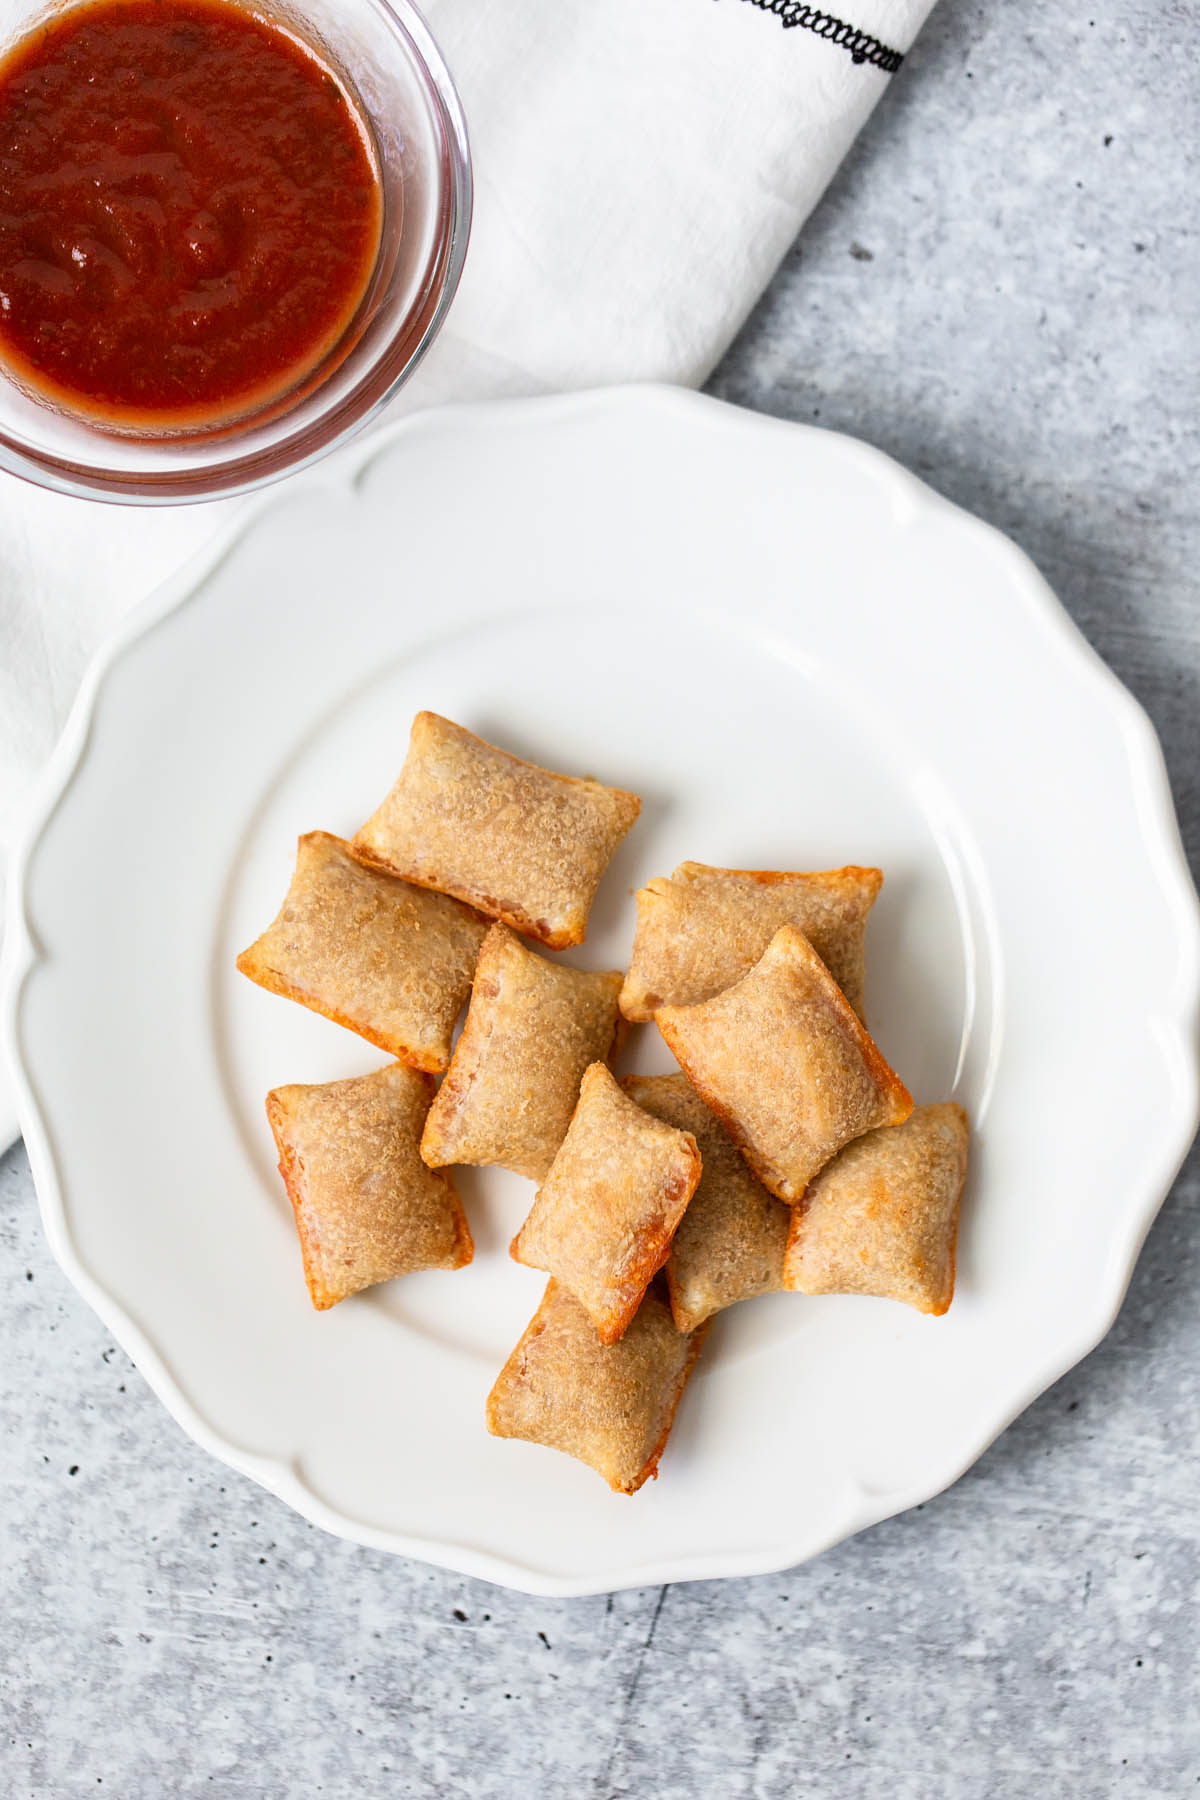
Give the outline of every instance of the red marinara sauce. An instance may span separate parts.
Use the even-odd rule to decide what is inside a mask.
[[[346,90],[316,56],[280,28],[229,0],[88,0],[49,17],[0,61],[0,361],[28,390],[112,430],[158,433],[225,425],[291,392],[323,361],[347,331],[373,271],[381,234],[382,194],[369,131]]]

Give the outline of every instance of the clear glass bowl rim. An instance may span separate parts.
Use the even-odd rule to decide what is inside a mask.
[[[238,435],[229,435],[229,456],[200,466],[139,471],[107,469],[101,461],[83,463],[36,452],[10,439],[0,428],[0,471],[67,496],[134,506],[169,506],[235,497],[261,489],[313,465],[355,437],[383,412],[419,365],[435,339],[456,293],[467,253],[473,210],[473,170],[466,118],[453,78],[429,27],[412,0],[369,0],[415,52],[431,106],[437,111],[445,142],[443,203],[448,217],[437,248],[443,254],[439,288],[417,339],[373,398],[368,393],[394,358],[397,344],[405,339],[412,314],[399,322],[388,344],[348,394],[334,408],[288,436],[286,412],[280,416],[281,439],[248,454],[238,451]],[[269,17],[270,0],[262,8]]]

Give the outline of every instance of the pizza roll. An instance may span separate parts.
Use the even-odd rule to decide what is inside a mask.
[[[588,911],[601,877],[616,848],[638,816],[641,801],[631,793],[545,770],[495,747],[435,713],[420,712],[413,722],[407,761],[391,792],[354,838],[355,849],[371,861],[409,881],[450,894],[556,949],[584,941]]]
[[[968,1123],[963,1109],[951,1102],[917,1108],[903,1125],[868,1133],[848,1145],[812,1182],[801,1205],[794,1210],[785,1260],[784,1286],[808,1294],[855,1293],[896,1299],[929,1314],[945,1314],[953,1297],[959,1208],[967,1167]]]
[[[696,1137],[702,1161],[702,1176],[673,1238],[666,1270],[672,1312],[679,1331],[690,1331],[720,1310],[742,1300],[781,1289],[791,1209],[773,1197],[754,1176],[718,1121],[682,1074],[662,1076],[627,1076],[621,1084],[641,1108]]]
[[[516,1261],[548,1272],[572,1292],[587,1312],[602,1343],[615,1344],[628,1326],[651,1279],[668,1257],[671,1240],[700,1177],[701,1161],[694,1137],[650,1116],[623,1092],[604,1063],[594,1063],[586,1071],[567,1134],[510,1250]]]
[[[315,1086],[289,1085],[267,1095],[266,1110],[279,1152],[279,1165],[294,1211],[312,1305],[322,1311],[355,1292],[400,1275],[426,1269],[456,1269],[472,1261],[473,1244],[465,1216],[450,1178],[426,1168],[419,1155],[419,1140],[433,1087],[428,1076],[396,1062],[365,1076]]]
[[[421,1154],[431,1167],[454,1163],[498,1164],[537,1181],[544,1179],[566,1134],[586,1067],[611,1056],[620,1022],[617,1000],[622,978],[620,972],[589,972],[553,963],[526,946],[505,924],[495,923],[485,939],[477,963],[467,1017],[446,1076],[431,1107],[422,1138]]]
[[[475,960],[488,925],[461,903],[363,866],[338,837],[316,831],[299,839],[295,873],[279,914],[267,931],[236,959],[239,970],[265,988],[295,1000],[342,1025],[416,1068],[439,1073],[448,1065],[453,1028],[469,992]]]
[[[821,1167],[847,1142],[873,1128],[901,1123],[912,1110],[912,1098],[884,1059],[815,951],[795,925],[785,925],[774,935],[762,957],[739,983],[695,1007],[664,1007],[655,1014],[659,1028],[695,1088],[726,1127],[757,1177],[780,1199],[794,1204]]]
[[[621,1010],[629,1020],[648,1021],[661,1005],[692,1005],[707,999],[740,980],[759,959],[778,927],[791,922],[803,931],[860,1017],[863,1013],[865,923],[884,878],[878,869],[851,867],[809,874],[720,869],[685,861],[669,879],[655,878],[636,893],[637,927],[630,965],[621,996]]]
[[[492,1435],[535,1442],[571,1455],[593,1467],[616,1492],[632,1494],[650,1477],[654,1477],[685,1386],[698,1355],[707,1326],[685,1335],[676,1330],[666,1301],[651,1287],[619,1344],[602,1345],[585,1310],[566,1288],[551,1278],[539,1308],[489,1393],[485,1419]]]

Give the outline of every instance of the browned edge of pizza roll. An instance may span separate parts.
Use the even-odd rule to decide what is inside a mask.
[[[652,1278],[668,1257],[672,1238],[700,1178],[701,1161],[695,1138],[642,1111],[622,1090],[606,1065],[596,1062],[585,1073],[569,1130],[510,1250],[515,1261],[547,1271],[574,1294],[588,1314],[602,1343],[620,1340]]]
[[[656,1474],[686,1385],[700,1351],[708,1326],[680,1334],[657,1284],[650,1288],[620,1342],[602,1345],[583,1306],[552,1277],[536,1313],[500,1373],[487,1399],[486,1427],[494,1436],[521,1439],[566,1453],[595,1469],[617,1493],[632,1494]]]
[[[783,1289],[783,1259],[793,1210],[772,1196],[757,1179],[719,1122],[682,1073],[658,1076],[628,1075],[620,1085],[643,1109],[696,1137],[702,1160],[702,1176],[675,1233],[665,1270],[674,1321],[681,1331],[692,1330],[720,1310],[747,1299]]]
[[[546,1176],[569,1127],[585,1070],[594,1062],[611,1059],[623,1031],[617,1001],[622,977],[620,971],[584,971],[550,961],[523,942],[507,925],[493,924],[480,950],[467,1015],[447,1073],[430,1110],[422,1139],[422,1156],[431,1167],[459,1163],[500,1165],[539,1182]]]
[[[486,921],[455,899],[431,892],[364,865],[343,841],[326,832],[312,832],[299,838],[296,864],[288,892],[272,925],[237,958],[237,968],[257,984],[325,1016],[413,1067],[439,1074],[448,1064],[453,1029],[468,995],[477,954],[487,929]]]
[[[583,942],[593,895],[614,852],[639,815],[639,796],[587,779],[563,775],[518,758],[435,713],[421,712],[414,718],[406,762],[390,793],[353,838],[356,853],[406,880],[453,895],[479,911],[558,950]]]
[[[802,1196],[808,1183],[843,1145],[866,1130],[900,1123],[912,1110],[912,1097],[882,1055],[803,934],[794,925],[780,927],[755,967],[733,987],[693,1007],[664,1007],[655,1014],[660,1031],[694,1087],[725,1126],[757,1177],[778,1198],[794,1205]]]
[[[668,878],[656,877],[636,892],[636,934],[621,998],[621,1010],[630,1020],[646,1022],[664,1005],[693,1005],[708,999],[740,980],[761,956],[777,929],[790,922],[804,933],[859,1016],[864,1016],[866,922],[884,879],[879,868],[852,866],[809,873],[718,868],[686,861]]]
[[[940,1315],[948,1310],[954,1293],[959,1212],[967,1169],[969,1132],[967,1116],[959,1104],[947,1102],[915,1108],[905,1123],[869,1132],[847,1145],[810,1184],[802,1203],[793,1212],[784,1266],[784,1286],[806,1294],[851,1293],[894,1299],[927,1314]]]
[[[293,1209],[313,1307],[323,1311],[352,1294],[400,1275],[427,1269],[457,1269],[472,1261],[474,1243],[452,1180],[422,1163],[417,1147],[434,1086],[426,1074],[395,1062],[367,1075],[318,1085],[295,1084],[272,1090],[266,1098],[266,1111],[279,1154],[279,1166]]]

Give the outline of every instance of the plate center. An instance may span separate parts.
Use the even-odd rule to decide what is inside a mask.
[[[687,859],[730,867],[814,870],[854,863],[881,866],[886,877],[867,934],[867,1007],[869,1027],[920,1103],[943,1099],[970,1082],[979,1057],[981,951],[944,807],[888,716],[819,664],[752,636],[736,618],[671,610],[605,614],[558,609],[505,616],[481,628],[453,631],[386,665],[303,730],[262,790],[233,861],[213,950],[214,1034],[224,1087],[256,1174],[254,1201],[280,1217],[278,1281],[301,1282],[300,1258],[262,1107],[266,1091],[283,1083],[325,1081],[367,1071],[385,1060],[369,1044],[299,1006],[261,991],[236,973],[233,958],[273,919],[288,884],[298,834],[320,828],[350,837],[401,770],[413,713],[431,708],[533,761],[638,791],[644,810],[601,884],[585,945],[564,959],[583,967],[624,968],[633,938],[635,888]],[[408,1277],[342,1304],[383,1308],[396,1323],[498,1368],[536,1304],[542,1278],[511,1263],[506,1250],[533,1197],[532,1185],[502,1170],[459,1171],[478,1253],[467,1270]],[[737,1309],[724,1325],[723,1360],[747,1354],[792,1332],[797,1315],[787,1304]],[[620,1067],[667,1072],[674,1063],[653,1025],[634,1028]]]

